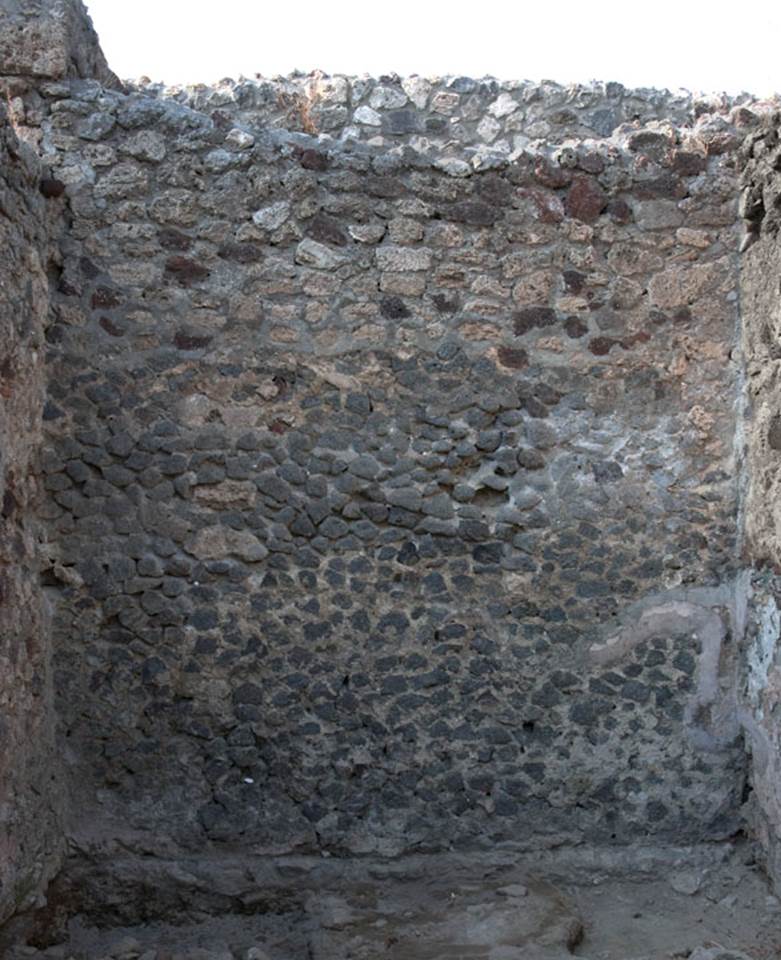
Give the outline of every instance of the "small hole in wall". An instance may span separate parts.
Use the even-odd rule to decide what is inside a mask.
[[[746,804],[749,800],[753,792],[753,786],[747,777],[743,784],[741,796],[741,804]],[[752,760],[749,754],[749,762]]]
[[[43,588],[62,588],[64,583],[55,575],[53,568],[45,568],[40,575],[40,583]]]

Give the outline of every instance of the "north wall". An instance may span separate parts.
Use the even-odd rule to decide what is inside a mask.
[[[77,832],[96,822],[140,849],[383,852],[505,841],[527,844],[717,841],[741,830],[748,810],[769,846],[780,819],[757,759],[758,704],[747,694],[750,639],[761,605],[749,604],[744,420],[749,413],[739,322],[755,284],[741,269],[739,242],[754,221],[738,202],[745,144],[768,125],[762,104],[625,90],[617,84],[572,88],[496,81],[303,77],[176,90],[118,83],[99,75],[6,78],[14,126],[46,163],[55,207],[68,223],[52,266],[40,480],[47,493],[39,572],[52,605],[57,709]],[[768,720],[767,757],[778,757],[777,723]]]
[[[494,840],[624,842],[639,837],[710,839],[731,835],[739,822],[745,756],[730,696],[737,670],[732,601],[736,565],[737,193],[731,152],[751,114],[672,125],[654,121],[668,107],[619,90],[572,93],[465,81],[413,88],[395,79],[373,85],[319,80],[297,134],[275,124],[293,122],[283,91],[245,82],[174,99],[147,88],[118,93],[87,82],[39,88],[40,145],[63,184],[71,218],[51,342],[45,478],[52,554],[63,571],[55,625],[60,706],[79,790],[140,832],[170,831],[183,847],[219,843],[356,852]],[[526,123],[548,138],[504,152],[495,139],[528,138]],[[360,139],[336,139],[351,122],[366,128]],[[482,145],[486,117],[502,129]],[[609,138],[587,124],[616,124]]]

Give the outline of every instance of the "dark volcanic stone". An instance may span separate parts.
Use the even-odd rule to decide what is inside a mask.
[[[595,356],[603,356],[609,354],[612,347],[616,345],[617,341],[608,337],[595,337],[589,343],[589,349]]]
[[[64,193],[66,185],[62,181],[49,177],[41,179],[39,186],[40,191],[43,196],[48,199],[58,198]]]
[[[165,272],[166,276],[176,279],[180,286],[187,287],[191,286],[204,280],[209,276],[209,270],[194,260],[179,256],[168,258],[165,264]]]
[[[120,301],[115,290],[102,286],[95,289],[91,297],[91,306],[95,309],[101,308],[106,309],[112,308],[118,306]]]
[[[180,330],[175,333],[173,340],[174,345],[179,349],[184,350],[197,350],[202,349],[209,345],[213,339],[212,336],[191,334],[185,331]]]
[[[520,466],[527,470],[538,470],[544,468],[545,464],[545,458],[538,450],[524,448],[518,451],[517,456],[517,460]]]
[[[380,310],[383,316],[389,319],[402,319],[407,318],[411,315],[403,300],[397,296],[390,296],[382,299],[380,305]]]
[[[567,194],[565,205],[568,215],[583,222],[590,223],[596,220],[605,209],[608,202],[607,194],[594,178],[583,176],[576,176]]]
[[[603,461],[592,463],[592,470],[594,477],[597,482],[610,482],[618,480],[623,477],[623,470],[620,464],[614,461]]]
[[[491,226],[503,216],[502,210],[482,200],[470,199],[448,205],[442,209],[442,215],[445,219],[477,226]]]
[[[776,415],[772,418],[767,435],[767,441],[770,448],[776,451],[781,451],[781,416]]]
[[[439,293],[432,296],[432,300],[437,311],[442,314],[451,314],[457,311],[459,307],[458,297],[454,294],[449,296],[445,294]]]
[[[240,263],[246,264],[258,262],[263,258],[263,253],[261,249],[257,244],[250,242],[226,242],[219,247],[218,251],[218,255],[221,259],[230,260]]]
[[[192,244],[191,238],[185,234],[173,228],[163,228],[158,231],[158,240],[160,244],[164,249],[183,252],[189,249]]]
[[[339,246],[345,246],[348,242],[347,234],[339,222],[326,214],[318,213],[309,223],[307,230],[307,236],[318,242]]]
[[[323,152],[312,149],[304,149],[300,155],[300,162],[302,167],[306,169],[323,172],[328,169],[330,162],[328,154]]]
[[[577,317],[568,317],[564,324],[566,335],[572,339],[577,339],[585,335],[588,331],[588,326],[584,321]]]
[[[515,336],[520,336],[525,334],[535,328],[549,327],[555,323],[557,319],[555,311],[549,307],[543,306],[532,306],[525,307],[516,312],[513,318]]]
[[[497,351],[497,356],[501,364],[506,367],[513,369],[522,369],[528,366],[529,359],[527,351],[520,348],[516,348],[500,346]]]
[[[395,135],[401,135],[419,132],[420,128],[421,120],[419,111],[410,109],[400,109],[388,111],[382,116],[382,128],[384,133]]]

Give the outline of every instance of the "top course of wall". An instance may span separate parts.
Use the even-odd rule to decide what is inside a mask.
[[[750,95],[694,94],[681,90],[629,89],[616,82],[562,85],[549,81],[499,81],[493,78],[399,76],[351,77],[316,72],[269,79],[224,79],[214,85],[166,86],[145,79],[121,84],[109,68],[82,0],[0,0],[0,75],[13,106],[15,125],[36,127],[37,92],[47,99],[62,99],[61,81],[66,81],[76,97],[110,113],[118,98],[128,103],[131,125],[146,126],[156,110],[168,116],[172,133],[204,134],[211,125],[235,125],[234,141],[262,129],[309,135],[334,149],[340,145],[349,150],[361,143],[396,157],[396,162],[428,162],[456,177],[513,164],[526,152],[556,151],[558,159],[575,166],[576,156],[567,157],[567,146],[608,139],[642,149],[663,141],[686,142],[711,156],[732,151],[761,116],[779,108],[777,100],[760,102]],[[101,139],[105,134],[94,121],[81,132],[84,139]],[[156,100],[156,107],[140,106],[133,112],[133,103]],[[18,114],[24,92],[28,116]],[[13,83],[13,79],[35,80],[33,92],[29,83]]]

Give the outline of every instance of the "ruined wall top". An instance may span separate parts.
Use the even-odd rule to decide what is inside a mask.
[[[287,77],[223,79],[214,84],[168,86],[143,78],[121,84],[109,68],[83,0],[0,0],[0,77],[33,79],[42,92],[58,100],[67,95],[110,113],[116,108],[116,96],[158,101],[159,111],[202,114],[188,128],[232,122],[238,129],[235,136],[264,129],[275,139],[314,137],[331,150],[345,147],[349,152],[366,145],[372,152],[389,152],[405,163],[417,156],[457,177],[514,163],[525,153],[554,152],[585,141],[605,141],[647,152],[653,138],[659,150],[677,143],[709,156],[732,152],[761,117],[779,108],[778,98],[763,102],[749,95],[694,94],[684,90],[629,89],[616,82],[562,85],[549,81],[474,79],[463,76],[434,77],[386,75],[378,77],[295,73]],[[55,88],[60,81],[69,81],[69,93]],[[151,121],[150,106],[136,112]]]
[[[333,145],[363,144],[402,155],[422,155],[450,174],[464,177],[475,171],[495,169],[514,162],[525,152],[564,147],[575,142],[611,140],[616,145],[641,139],[657,141],[658,147],[683,142],[710,155],[731,151],[760,116],[778,107],[778,103],[761,101],[750,96],[698,95],[683,91],[629,89],[618,83],[557,84],[551,81],[500,81],[493,78],[398,76],[352,77],[315,72],[271,79],[225,79],[216,84],[169,87],[143,79],[128,86],[128,92],[230,120],[248,129],[269,128],[314,136]]]

